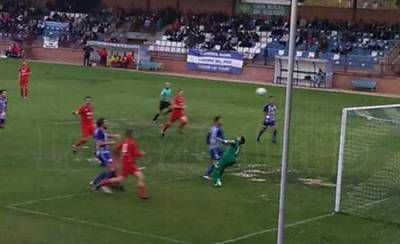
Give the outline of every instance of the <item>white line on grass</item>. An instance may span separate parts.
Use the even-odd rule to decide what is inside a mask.
[[[88,195],[91,193],[82,193],[80,194],[73,194],[63,195],[52,197],[47,198],[37,199],[21,202],[10,204],[5,207],[10,208],[14,208],[19,206],[35,204],[36,203],[47,201],[51,201],[60,200],[71,198],[79,197]]]
[[[34,215],[46,217],[63,221],[81,224],[115,231],[128,234],[147,237],[161,240],[169,242],[187,244],[192,244],[192,243],[185,241],[170,238],[162,236],[135,231],[133,231],[122,228],[95,222],[91,222],[86,220],[82,220],[69,217],[61,216],[47,213],[28,209],[20,207],[21,206],[35,204],[40,202],[61,200],[66,199],[90,195],[92,193],[88,192],[87,193],[73,194],[61,195],[53,197],[38,199],[30,200],[22,202],[14,203],[5,206],[5,208],[15,211],[20,212],[26,213]],[[194,175],[189,177],[175,177],[177,178],[157,182],[170,182],[184,180],[194,178]]]
[[[59,125],[67,125],[78,124],[81,122],[73,120],[75,121],[62,121],[54,122],[54,124]],[[121,118],[117,119],[107,119],[107,121],[113,122],[124,121],[128,121],[131,119],[124,118]]]
[[[271,228],[256,232],[248,234],[235,238],[223,241],[213,243],[216,244],[221,244],[232,243],[246,239],[259,235],[266,233],[273,232],[277,230],[276,226],[275,228]],[[285,228],[289,228],[304,224],[320,220],[325,218],[330,217],[334,215],[334,213],[330,213],[330,214],[321,215],[316,217],[310,218],[300,221],[299,221],[286,225]]]
[[[63,221],[69,222],[101,228],[115,231],[119,232],[133,235],[146,237],[165,241],[174,243],[191,244],[190,242],[183,241],[162,236],[135,231],[133,231],[122,228],[90,221],[77,219],[70,217],[55,215],[47,213],[18,207],[10,205],[11,206],[7,206],[7,208],[17,211],[30,214],[46,217]]]

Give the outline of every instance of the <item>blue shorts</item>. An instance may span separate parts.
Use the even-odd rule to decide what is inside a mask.
[[[113,162],[111,156],[110,157],[110,152],[99,152],[98,154],[97,152],[97,157],[100,162],[100,164],[103,168],[104,167],[112,163]]]
[[[268,127],[274,127],[276,124],[276,120],[265,120],[264,119],[263,126]]]
[[[0,118],[0,125],[5,125],[6,120],[4,118]]]
[[[216,161],[220,160],[223,154],[223,150],[219,148],[213,148],[215,149],[211,149],[209,150],[211,158]]]

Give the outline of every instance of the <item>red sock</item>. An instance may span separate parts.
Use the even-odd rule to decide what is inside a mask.
[[[146,195],[146,191],[145,186],[139,186],[138,189],[138,193],[140,197],[144,197]]]
[[[24,97],[24,90],[21,86],[20,91],[21,98],[22,97]]]
[[[75,144],[76,147],[78,147],[86,143],[87,140],[86,139],[82,139],[82,138],[78,140]]]
[[[28,88],[25,88],[24,91],[24,97],[28,97]]]

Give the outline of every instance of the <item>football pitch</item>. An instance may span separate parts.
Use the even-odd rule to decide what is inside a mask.
[[[271,131],[266,132],[260,144],[255,142],[262,118],[262,108],[269,97],[255,95],[256,85],[232,83],[200,79],[102,69],[90,69],[74,66],[32,63],[31,92],[29,99],[25,101],[19,98],[19,89],[17,85],[17,61],[0,60],[0,88],[9,89],[9,108],[7,129],[0,131],[0,243],[82,244],[93,243],[187,243],[200,244],[223,243],[274,243],[276,234],[284,102],[284,88],[268,86],[268,95],[275,96],[278,108],[278,144],[271,144]],[[399,103],[393,98],[297,89],[294,94],[287,211],[286,243],[400,243],[400,226],[339,214],[333,215],[335,188],[328,186],[312,186],[302,183],[299,178],[317,178],[332,184],[335,180],[341,111],[345,107]],[[133,177],[124,183],[127,191],[108,195],[90,191],[88,183],[102,170],[92,159],[91,149],[80,150],[76,156],[71,151],[71,146],[79,136],[79,120],[71,114],[82,102],[85,95],[92,95],[96,118],[107,118],[110,131],[121,134],[128,128],[133,128],[138,144],[148,155],[138,162],[146,177],[150,199],[144,202],[136,197],[136,182]],[[230,139],[243,134],[247,138],[238,163],[225,174],[222,188],[215,188],[201,176],[210,160],[204,140],[214,116],[223,115],[225,135]],[[162,140],[159,127],[150,123],[158,107],[159,93],[165,81],[170,81],[174,90],[182,87],[185,91],[189,124],[182,136],[174,126]]]

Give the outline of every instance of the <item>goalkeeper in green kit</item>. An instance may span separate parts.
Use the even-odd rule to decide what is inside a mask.
[[[227,140],[223,141],[224,144],[228,146],[225,150],[223,155],[221,159],[217,162],[216,162],[214,166],[215,166],[213,171],[212,176],[214,180],[214,186],[219,187],[223,186],[222,185],[222,176],[226,168],[233,165],[237,162],[237,158],[240,152],[241,146],[241,145],[245,144],[245,139],[242,135],[235,140]]]

